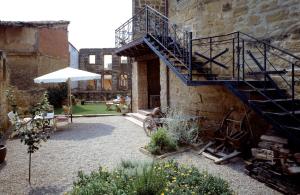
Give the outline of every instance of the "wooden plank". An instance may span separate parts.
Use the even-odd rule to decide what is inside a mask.
[[[219,160],[220,159],[214,156],[209,153],[205,152],[203,152],[202,155],[209,159],[213,160],[215,162]]]
[[[215,143],[211,141],[210,141],[197,153],[200,155],[209,147],[213,144]]]
[[[251,150],[252,154],[256,159],[267,160],[273,161],[274,159],[274,152],[272,150],[257,148],[252,148]]]
[[[287,169],[290,174],[299,174],[300,172],[300,167],[298,166],[291,166],[293,167],[288,167]]]
[[[263,135],[259,138],[262,140],[267,141],[274,142],[282,144],[288,144],[288,140],[285,138],[280,137],[276,136],[273,136]]]
[[[219,164],[223,162],[233,158],[239,155],[241,152],[235,150],[234,152],[230,153],[230,154],[218,159],[218,160],[215,161],[216,164]]]

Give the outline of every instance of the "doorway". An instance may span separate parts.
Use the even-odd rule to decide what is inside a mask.
[[[160,107],[160,89],[161,91],[160,84],[160,63],[158,58],[154,59],[147,62],[147,79],[148,87],[147,85],[148,91],[148,109],[152,109],[156,107]]]

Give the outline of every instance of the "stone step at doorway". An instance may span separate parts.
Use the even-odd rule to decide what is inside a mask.
[[[127,113],[125,117],[128,120],[132,122],[141,127],[143,127],[143,123],[144,119],[148,116],[147,115],[151,113],[152,109],[141,109],[136,113]]]

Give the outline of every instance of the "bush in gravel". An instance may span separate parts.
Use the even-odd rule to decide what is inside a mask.
[[[177,145],[176,141],[172,138],[164,128],[159,128],[155,133],[151,135],[151,139],[149,144],[146,146],[147,150],[151,152],[152,154],[156,154],[156,155],[165,153],[166,152],[175,151],[177,146]]]
[[[192,144],[196,143],[200,141],[198,136],[200,129],[197,120],[186,120],[190,118],[190,116],[184,115],[182,111],[178,109],[171,109],[169,108],[166,113],[166,118],[169,119],[165,121],[165,125],[167,128],[169,134],[180,144]]]
[[[93,172],[89,175],[84,174],[83,172],[79,172],[78,176],[78,180],[74,183],[72,191],[68,193],[73,195],[90,194],[128,194],[155,195],[168,194],[172,195],[191,194],[221,194],[225,195],[233,194],[233,192],[226,181],[208,174],[207,172],[200,172],[195,168],[180,165],[174,161],[169,161],[167,162],[157,162],[150,164],[141,164],[135,163],[129,164],[134,166],[125,167],[121,166],[113,171],[110,172],[101,167],[96,171]]]

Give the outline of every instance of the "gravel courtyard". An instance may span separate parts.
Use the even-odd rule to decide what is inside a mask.
[[[82,170],[86,172],[97,169],[101,165],[108,167],[110,169],[118,165],[122,159],[129,159],[143,161],[151,161],[152,159],[139,152],[138,148],[146,144],[150,140],[145,135],[142,129],[138,126],[120,116],[111,116],[113,117],[81,118],[75,118],[73,124],[68,127],[54,133],[49,141],[42,144],[41,149],[32,155],[32,184],[30,188],[27,181],[28,175],[28,155],[26,152],[26,147],[17,140],[13,140],[7,141],[8,152],[5,164],[0,165],[0,195],[9,194],[60,194],[71,189],[72,183],[76,178],[78,170]],[[241,194],[279,194],[242,173],[242,166],[237,163],[233,163],[233,166],[214,165],[212,162],[191,152],[171,157],[183,163],[193,164],[201,169],[206,170],[210,173],[220,176],[230,182],[232,189]]]

